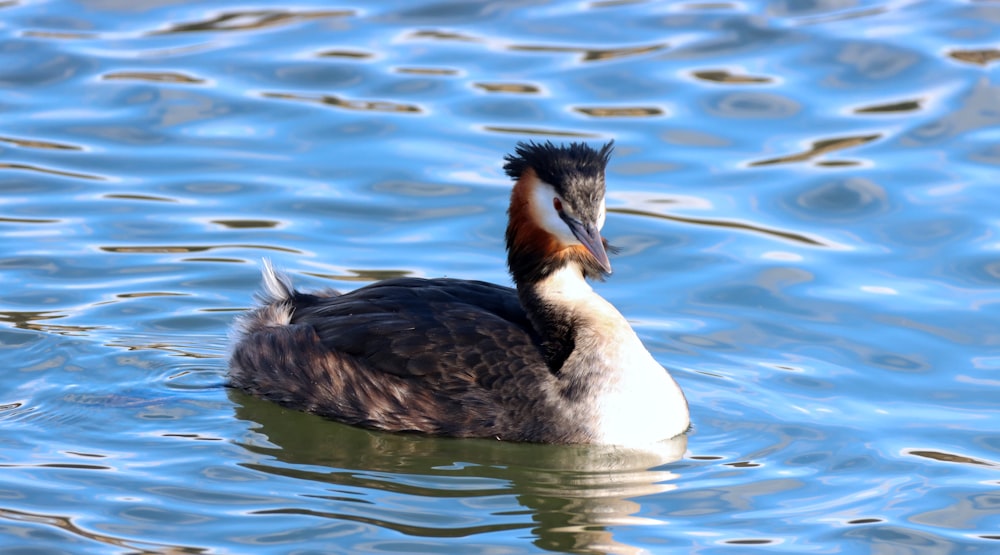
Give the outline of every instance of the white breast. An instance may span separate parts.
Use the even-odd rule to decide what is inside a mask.
[[[576,347],[566,362],[566,368],[585,377],[590,393],[584,408],[588,420],[592,422],[595,442],[608,444],[639,445],[669,439],[685,432],[690,424],[688,406],[681,389],[666,370],[650,354],[623,316],[609,303],[593,291],[580,274],[578,269],[565,268],[546,279],[540,290],[546,301],[559,304],[562,308],[572,311],[578,320]]]
[[[617,383],[609,383],[607,389],[597,398],[598,425],[597,432],[600,443],[632,445],[648,443],[671,438],[685,432],[690,424],[688,406],[680,388],[665,369],[657,363],[636,338],[633,348],[635,352],[621,354],[615,364],[623,368]]]

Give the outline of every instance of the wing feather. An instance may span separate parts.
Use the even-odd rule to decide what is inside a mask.
[[[506,358],[513,349],[524,354],[524,365],[544,364],[538,339],[518,301],[515,290],[482,282],[446,279],[424,280],[402,278],[384,281],[338,297],[312,297],[305,295],[296,300],[292,323],[312,326],[324,346],[333,351],[348,354],[363,362],[370,371],[387,373],[402,377],[419,377],[480,372]]]

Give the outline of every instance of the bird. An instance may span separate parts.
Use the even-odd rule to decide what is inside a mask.
[[[592,288],[588,280],[602,281],[613,273],[607,252],[615,250],[601,234],[606,218],[606,169],[615,144],[611,141],[598,148],[587,143],[519,142],[505,158],[504,171],[513,181],[505,235],[508,269],[515,287],[463,279],[402,277],[382,280],[343,294],[331,289],[306,292],[296,290],[289,277],[264,260],[262,288],[255,307],[235,318],[229,363],[229,385],[251,395],[348,424],[378,430],[453,437],[556,444],[638,445],[667,440],[686,433],[690,426],[689,407],[681,388],[645,347],[624,316]]]

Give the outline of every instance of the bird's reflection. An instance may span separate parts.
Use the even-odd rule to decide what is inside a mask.
[[[552,551],[584,553],[638,553],[644,550],[615,541],[610,525],[659,524],[655,519],[638,517],[642,496],[671,490],[675,475],[661,467],[682,457],[686,448],[686,436],[645,449],[599,446],[564,446],[511,443],[487,440],[465,440],[376,432],[343,425],[230,391],[237,404],[237,418],[254,423],[255,435],[243,444],[247,449],[267,457],[253,466],[256,470],[332,484],[329,512],[295,509],[284,510],[326,517],[359,520],[414,536],[427,537],[483,534],[518,528],[531,529],[536,546]],[[335,506],[342,501],[344,486],[434,498],[469,499],[514,495],[524,511],[511,511],[509,505],[501,509],[507,517],[503,523],[457,529],[395,522],[390,518],[353,518]]]

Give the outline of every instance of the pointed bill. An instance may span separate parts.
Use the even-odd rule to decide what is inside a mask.
[[[585,224],[570,218],[564,218],[573,234],[593,257],[595,261],[604,273],[608,275],[612,274],[612,270],[608,256],[599,230],[594,224]]]

